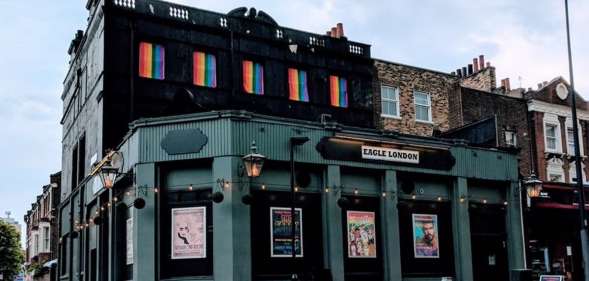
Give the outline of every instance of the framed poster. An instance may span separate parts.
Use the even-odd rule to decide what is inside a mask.
[[[271,257],[292,257],[292,234],[291,230],[292,225],[291,214],[291,208],[285,207],[270,207],[270,223]],[[302,213],[302,208],[295,208],[295,249],[297,257],[303,257]]]
[[[541,275],[539,281],[562,281],[564,280],[564,276],[560,275]]]
[[[185,259],[206,258],[206,207],[175,208],[171,209],[172,242],[171,259]]]
[[[133,258],[134,260],[133,253],[133,218],[131,217],[126,220],[126,265],[134,264],[133,263]]]
[[[438,220],[437,215],[429,214],[412,214],[413,239],[414,247],[414,258],[440,258],[439,253]]]
[[[346,211],[347,223],[347,238],[348,258],[376,258],[376,234],[375,219],[376,217],[375,212],[361,211]]]

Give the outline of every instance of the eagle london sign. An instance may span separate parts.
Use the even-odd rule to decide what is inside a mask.
[[[415,164],[419,164],[419,151],[405,150],[381,147],[369,146],[361,145],[361,154],[363,159],[380,160],[384,161],[399,162]]]

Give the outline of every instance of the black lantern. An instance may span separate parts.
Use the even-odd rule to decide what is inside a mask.
[[[114,184],[114,182],[119,173],[118,169],[110,165],[110,163],[107,163],[100,168],[100,176],[103,186],[108,189],[112,188]]]
[[[247,155],[242,158],[244,163],[244,164],[247,174],[248,177],[253,178],[260,176],[263,166],[264,162],[266,158],[265,156],[256,152],[257,148],[255,142],[256,141],[253,141],[251,147],[251,153]]]
[[[524,184],[526,188],[527,194],[529,198],[535,198],[539,197],[542,190],[542,180],[541,182],[533,172],[525,181],[524,179]]]

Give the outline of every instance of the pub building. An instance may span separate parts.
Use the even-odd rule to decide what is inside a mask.
[[[77,33],[69,48],[70,69],[64,82],[62,201],[59,210],[59,280],[125,280],[290,280],[294,272],[300,280],[516,280],[518,271],[525,268],[521,205],[516,155],[508,151],[468,147],[463,141],[411,135],[377,129],[373,94],[375,71],[369,45],[347,40],[339,23],[325,36],[282,27],[265,12],[241,7],[224,14],[153,0],[89,0],[86,6],[89,11],[88,28]],[[292,248],[293,220],[295,244]]]

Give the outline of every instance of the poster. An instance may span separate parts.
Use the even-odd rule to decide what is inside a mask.
[[[414,245],[414,252],[415,258],[439,258],[439,249],[438,224],[437,215],[429,214],[412,214],[413,237]]]
[[[126,265],[134,264],[133,263],[133,258],[134,260],[133,253],[133,218],[131,217],[126,220]]]
[[[171,259],[183,259],[206,258],[206,207],[192,207],[188,208],[173,208],[171,212],[172,239],[172,244]]]
[[[270,223],[271,257],[292,257],[292,253],[291,208],[279,207],[270,207]],[[295,208],[295,249],[297,257],[303,257],[302,217],[302,208]]]
[[[376,240],[375,217],[375,212],[357,211],[347,211],[347,236],[348,258],[376,258]]]

